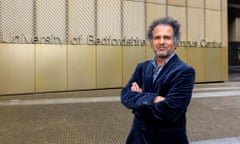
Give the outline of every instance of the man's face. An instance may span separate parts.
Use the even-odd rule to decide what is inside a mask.
[[[166,58],[170,56],[174,51],[175,50],[174,37],[174,32],[172,27],[168,25],[159,25],[154,28],[152,33],[153,37],[151,44],[151,46],[155,54],[158,58]]]

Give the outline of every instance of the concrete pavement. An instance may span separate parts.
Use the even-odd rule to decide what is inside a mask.
[[[4,96],[0,96],[0,144],[123,144],[131,126],[132,116],[131,112],[121,105],[119,99],[120,88],[114,90],[85,91],[79,92],[57,93],[51,93],[27,95]],[[206,84],[196,84],[193,93],[193,98],[189,107],[187,115],[187,131],[192,144],[240,144],[240,82],[236,81],[230,82]]]

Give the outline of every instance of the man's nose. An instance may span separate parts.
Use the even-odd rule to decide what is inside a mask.
[[[159,42],[160,44],[164,44],[165,40],[162,38],[160,38]]]

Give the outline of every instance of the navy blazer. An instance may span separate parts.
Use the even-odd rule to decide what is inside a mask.
[[[123,105],[132,110],[134,114],[134,118],[132,127],[127,139],[126,143],[129,144],[188,144],[188,141],[186,133],[186,118],[185,118],[187,107],[189,103],[192,96],[192,92],[194,84],[195,72],[193,68],[187,65],[177,57],[176,53],[166,64],[163,68],[155,81],[153,83],[153,72],[154,68],[150,60],[138,64],[131,78],[125,87],[121,90],[121,101]],[[131,86],[133,82],[137,82],[137,83],[142,89],[142,93],[134,92],[131,91]],[[161,96],[166,97],[164,101],[154,104],[153,99],[157,96]]]

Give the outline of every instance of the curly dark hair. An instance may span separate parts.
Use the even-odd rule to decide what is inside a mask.
[[[174,32],[174,43],[177,44],[179,42],[180,38],[180,25],[177,20],[174,19],[170,17],[163,17],[165,18],[161,18],[156,20],[149,26],[148,37],[148,38],[150,42],[151,44],[151,42],[153,38],[153,37],[152,33],[155,27],[159,25],[168,25],[172,27]]]

